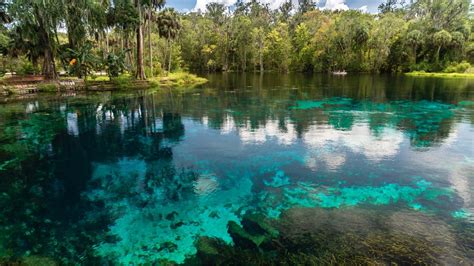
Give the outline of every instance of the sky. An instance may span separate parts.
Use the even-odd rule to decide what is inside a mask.
[[[364,11],[372,13],[376,13],[378,5],[385,0],[319,0],[318,7],[325,9],[332,9],[330,10],[341,9],[345,10],[348,9],[360,9]],[[167,0],[166,6],[173,7],[178,10],[185,12],[199,9],[204,10],[206,5],[211,2],[217,2],[222,3],[229,6],[234,4],[237,0]],[[271,8],[278,8],[285,0],[259,0],[260,2],[269,4]],[[291,0],[297,4],[298,0]]]

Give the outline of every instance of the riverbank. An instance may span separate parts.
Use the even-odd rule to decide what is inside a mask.
[[[195,87],[207,83],[208,81],[207,79],[202,77],[198,77],[197,75],[185,72],[178,72],[174,73],[170,73],[166,76],[154,78],[150,78],[150,81],[153,82],[157,83],[161,86],[168,87]]]
[[[154,77],[149,78],[145,81],[135,79],[129,75],[122,75],[118,77],[110,79],[109,77],[105,76],[98,77],[90,79],[86,81],[86,86],[90,88],[101,84],[120,89],[128,89],[152,87],[193,87],[207,83],[208,81],[207,79],[197,76],[197,75],[185,72],[173,72],[175,73],[170,73],[164,76]]]
[[[16,76],[4,78],[0,81],[0,95],[8,96],[9,95],[20,95],[44,92],[73,91],[100,91],[123,90],[131,90],[163,87],[172,88],[192,88],[207,83],[207,79],[198,76],[194,74],[183,72],[169,73],[168,75],[147,79],[149,80],[136,80],[130,75],[126,74],[113,78],[106,76],[101,76],[90,78],[85,80],[72,77],[62,77],[55,81],[45,80],[43,76]]]
[[[413,72],[409,72],[404,74],[408,76],[419,77],[430,77],[449,78],[473,78],[474,80],[474,73],[452,73],[434,72],[415,71]]]

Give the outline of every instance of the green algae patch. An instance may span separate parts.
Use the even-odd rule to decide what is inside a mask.
[[[474,105],[474,101],[470,101],[466,100],[467,101],[462,101],[458,102],[458,105],[462,107],[473,107]]]
[[[180,263],[197,252],[196,242],[200,237],[217,238],[228,244],[233,244],[232,239],[228,232],[228,224],[232,221],[239,225],[242,204],[248,201],[251,194],[252,182],[244,178],[240,179],[238,183],[226,185],[224,189],[216,190],[211,194],[199,189],[198,185],[201,179],[206,179],[202,182],[217,182],[208,179],[209,174],[197,174],[193,172],[177,172],[172,169],[163,172],[162,176],[157,176],[155,180],[162,180],[163,184],[154,184],[144,181],[150,173],[144,160],[125,158],[115,163],[107,164],[96,164],[93,176],[93,181],[98,182],[100,186],[86,195],[91,201],[103,203],[111,216],[116,218],[113,224],[109,226],[108,235],[116,241],[106,241],[96,247],[96,251],[99,256],[106,257],[115,262],[127,265],[136,263],[140,264],[163,260]],[[143,193],[143,186],[150,189],[150,193]],[[154,202],[147,204],[143,207],[143,202]]]
[[[327,106],[332,106],[349,105],[352,103],[352,99],[350,98],[334,97],[335,98],[331,98],[320,100],[306,100],[296,101],[296,106],[293,106],[289,109],[298,110],[319,109],[323,108]]]
[[[419,180],[412,186],[404,186],[397,184],[389,184],[377,187],[373,186],[353,187],[319,187],[308,184],[300,183],[295,187],[285,187],[282,191],[284,200],[266,195],[263,195],[263,200],[268,204],[266,213],[269,217],[278,218],[282,211],[296,206],[312,208],[316,207],[325,208],[330,208],[353,207],[362,204],[385,205],[403,202],[415,210],[421,210],[425,208],[417,201],[418,199],[435,200],[434,195],[446,195],[448,192],[437,189],[431,188],[431,183],[424,180]]]

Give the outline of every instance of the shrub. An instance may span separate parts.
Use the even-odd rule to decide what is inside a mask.
[[[38,87],[38,91],[43,92],[53,92],[58,91],[58,87],[57,84],[51,83],[46,83],[42,84],[39,84]]]
[[[162,66],[160,62],[154,62],[153,65],[153,75],[151,75],[151,72],[149,67],[147,65],[145,68],[145,73],[147,77],[157,77],[161,75],[162,73]]]
[[[459,63],[453,63],[446,67],[443,71],[443,72],[448,73],[464,73],[471,67],[470,63],[466,62],[467,61],[463,61]]]
[[[25,61],[20,66],[18,70],[18,74],[21,75],[30,75],[34,74],[38,72],[37,69],[35,69],[31,62]]]
[[[431,65],[428,63],[424,61],[417,64],[412,65],[409,67],[410,71],[428,72],[431,70]]]
[[[77,76],[80,78],[84,77],[85,78],[92,73],[92,71],[99,62],[99,60],[92,50],[93,46],[91,42],[86,42],[83,46],[76,50],[71,49],[67,49],[70,58],[69,63],[69,73]]]
[[[105,67],[106,65],[107,72],[110,78],[114,77],[118,77],[120,75],[124,73],[126,67],[125,66],[125,55],[126,51],[122,51],[118,53],[109,53],[106,58],[104,62]]]

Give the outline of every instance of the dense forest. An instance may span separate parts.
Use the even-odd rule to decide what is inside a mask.
[[[241,0],[231,7],[216,3],[208,4],[205,10],[182,13],[166,7],[164,0],[81,0],[75,1],[53,0],[1,0],[0,5],[0,17],[3,25],[0,32],[1,71],[25,74],[42,74],[54,80],[62,72],[80,77],[99,72],[106,72],[112,77],[127,72],[140,79],[176,70],[207,71],[236,71],[323,72],[343,70],[354,72],[393,72],[426,71],[465,72],[474,61],[474,23],[473,6],[469,0],[415,0],[408,4],[394,0],[390,0],[380,5],[378,14],[371,14],[358,10],[320,10],[312,0],[299,0],[297,6],[290,0],[274,10],[256,0],[245,1]]]

